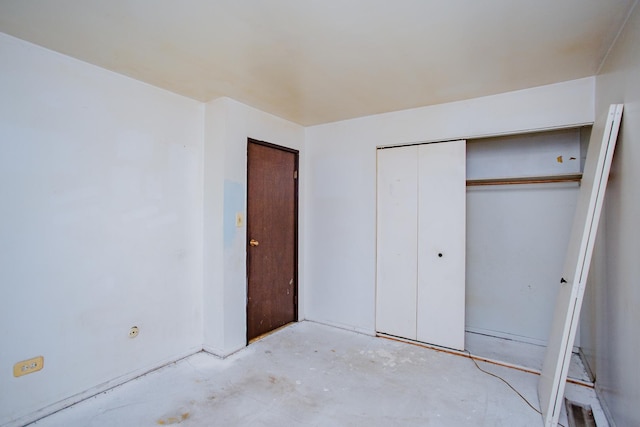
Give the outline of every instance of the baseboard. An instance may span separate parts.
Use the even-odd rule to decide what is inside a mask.
[[[308,318],[304,320],[306,321],[332,327],[362,334],[370,336],[376,336],[375,330],[371,329],[367,329],[345,324],[323,320],[313,319]]]
[[[590,379],[595,382],[595,372],[592,368],[589,363],[589,359],[581,348],[578,351],[579,356],[585,368]]]
[[[507,339],[511,340],[530,344],[534,344],[540,346],[546,346],[547,342],[543,340],[523,336],[509,333],[472,327],[466,327],[464,332],[476,333],[478,334],[490,336]]]
[[[27,425],[71,406],[85,400],[114,388],[134,379],[142,376],[202,351],[202,348],[198,346],[161,361],[149,367],[145,367],[103,383],[85,391],[74,395],[47,406],[29,414],[21,416],[2,425],[2,427],[18,427]]]
[[[539,339],[527,337],[519,335],[496,331],[479,328],[471,327],[466,327],[465,332],[473,333],[511,340],[546,347],[547,345],[547,341]],[[574,354],[579,352],[579,347],[574,345],[573,350]]]
[[[202,350],[207,353],[220,358],[224,359],[245,348],[246,348],[246,345],[241,345],[233,348],[229,350],[223,350],[216,347],[208,346],[209,345],[204,345]]]
[[[610,410],[604,397],[604,393],[599,385],[597,379],[595,383],[595,387],[596,397],[597,397],[605,417],[610,427],[617,427],[615,422],[614,422],[612,414]]]
[[[228,356],[228,354],[223,350],[219,348],[211,346],[205,345],[203,345],[203,351],[207,353],[220,358],[224,358]]]

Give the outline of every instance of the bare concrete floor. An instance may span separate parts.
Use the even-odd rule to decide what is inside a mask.
[[[38,427],[69,426],[134,426],[139,427],[178,424],[189,426],[480,426],[494,427],[542,426],[542,418],[502,382],[479,371],[470,359],[412,345],[364,335],[309,322],[294,324],[266,337],[224,360],[205,353],[199,353],[89,399],[34,423]],[[483,368],[505,378],[533,404],[539,406],[536,391],[538,377],[533,374],[481,362]],[[571,399],[594,406],[599,427],[607,426],[593,391],[586,387],[568,384],[567,396]],[[567,426],[564,412],[560,421]]]

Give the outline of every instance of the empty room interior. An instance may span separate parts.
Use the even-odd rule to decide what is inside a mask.
[[[637,0],[450,1],[162,0],[79,1],[2,0],[0,10],[0,426],[308,425],[381,426],[638,426],[640,326],[640,190],[640,11]],[[585,233],[591,238],[580,285],[565,274],[586,193],[601,200]],[[591,172],[608,134],[615,149],[604,172]],[[561,294],[579,288],[575,312],[563,326]],[[546,401],[546,369],[551,370],[556,397]],[[555,358],[555,331],[561,328],[562,349]]]

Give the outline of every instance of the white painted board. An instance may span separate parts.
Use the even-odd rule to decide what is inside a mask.
[[[465,230],[466,208],[466,140],[420,145],[418,152],[419,163],[418,178],[418,280],[417,340],[459,350],[464,350],[465,302]]]
[[[377,224],[377,284],[376,307],[376,331],[384,333],[416,340],[417,257],[418,231],[418,146],[410,146],[377,150],[378,161],[377,204],[378,215]]]
[[[610,107],[601,142],[597,140],[599,132],[594,131],[589,146],[572,230],[555,307],[549,342],[538,387],[538,393],[545,426],[554,427],[558,424],[572,347],[575,339],[581,306],[602,206],[612,159],[622,115],[623,105],[617,104]]]

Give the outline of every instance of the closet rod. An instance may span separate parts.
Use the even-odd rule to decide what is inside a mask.
[[[531,184],[546,183],[573,182],[580,182],[583,174],[568,174],[566,175],[538,176],[528,177],[500,178],[478,179],[471,179],[466,181],[466,186],[476,186],[499,185]]]

